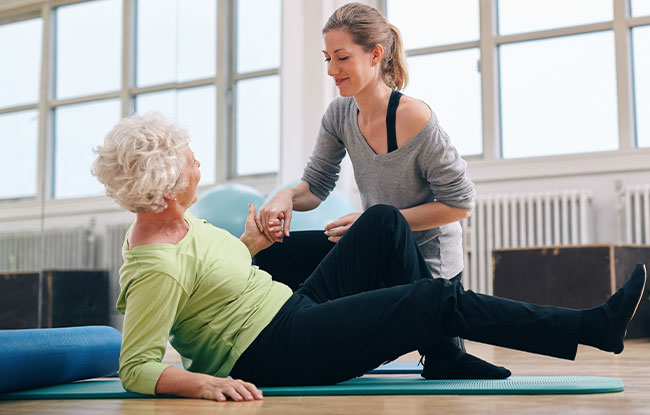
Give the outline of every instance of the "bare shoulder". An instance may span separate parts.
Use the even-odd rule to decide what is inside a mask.
[[[400,100],[396,115],[396,133],[398,140],[398,145],[403,144],[412,138],[423,129],[432,117],[431,109],[423,102],[417,99],[404,95]]]

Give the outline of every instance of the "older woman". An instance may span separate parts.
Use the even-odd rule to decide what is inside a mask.
[[[251,256],[270,245],[272,240],[258,230],[251,205],[245,230],[240,239],[193,216],[187,209],[195,201],[200,167],[188,145],[188,133],[157,113],[124,118],[108,133],[103,146],[98,148],[92,171],[105,186],[107,195],[137,216],[124,241],[118,310],[125,314],[119,376],[127,390],[148,394],[166,394],[217,400],[262,400],[262,393],[252,384],[232,377],[264,385],[297,385],[330,384],[358,376],[383,362],[417,349],[424,353],[452,336],[573,360],[579,343],[619,354],[623,349],[623,336],[643,293],[646,279],[645,267],[639,265],[626,285],[599,308],[579,310],[537,306],[468,292],[459,283],[432,278],[404,217],[395,208],[379,205],[365,211],[296,293],[251,264]],[[161,363],[167,339],[183,358],[186,371]],[[275,235],[283,232],[278,221],[270,229]],[[427,377],[426,361],[423,376]]]

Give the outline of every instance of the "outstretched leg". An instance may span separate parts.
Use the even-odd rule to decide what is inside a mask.
[[[592,317],[589,310],[577,310],[547,306],[539,306],[465,291],[460,284],[438,279],[423,279],[411,284],[385,288],[319,303],[304,295],[294,294],[271,322],[238,360],[231,374],[259,385],[307,385],[336,383],[362,374],[384,361],[416,349],[426,349],[436,344],[442,336],[461,336],[471,340],[566,359],[575,358],[578,342],[586,336],[600,339],[596,346],[606,351],[620,352],[625,330],[643,293],[646,279],[645,269],[641,267],[618,293],[601,306],[610,313],[593,319],[588,326],[583,325],[583,319]]]

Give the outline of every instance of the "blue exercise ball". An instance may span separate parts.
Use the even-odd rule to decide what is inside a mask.
[[[248,209],[248,203],[251,203],[258,209],[263,203],[264,198],[262,194],[252,187],[240,184],[226,184],[219,185],[201,194],[197,202],[190,207],[190,211],[196,216],[206,220],[213,225],[226,230],[238,238],[244,232]]]
[[[325,225],[347,214],[359,211],[348,197],[336,187],[325,200],[314,210],[303,212],[293,211],[291,221],[290,230],[319,230],[324,229]],[[299,181],[295,181],[288,184],[283,185],[271,192],[264,201],[265,204],[279,191],[286,188],[293,187],[299,183]]]

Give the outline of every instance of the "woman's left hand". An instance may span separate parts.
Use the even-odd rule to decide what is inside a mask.
[[[255,218],[256,214],[255,207],[249,203],[249,209],[244,232],[240,238],[241,241],[246,245],[250,252],[251,256],[255,256],[258,252],[267,248],[275,242],[275,241],[268,238],[257,226]],[[275,235],[282,232],[281,220],[278,219],[270,221],[269,229],[274,236]]]
[[[328,237],[331,242],[338,242],[345,233],[356,220],[361,216],[362,212],[354,212],[346,215],[330,223],[325,226],[325,233]]]

